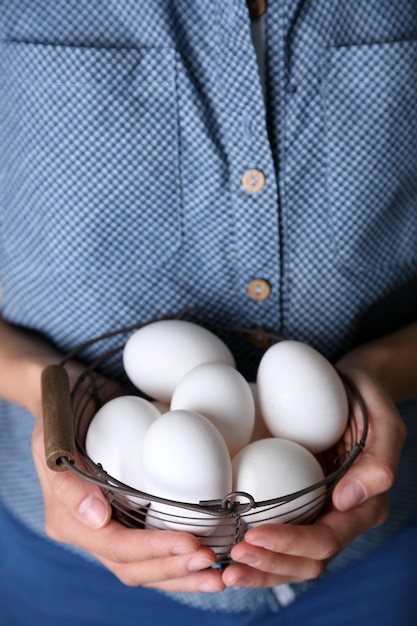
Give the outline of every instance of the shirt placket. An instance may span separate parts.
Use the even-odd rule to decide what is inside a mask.
[[[250,21],[246,0],[231,0],[224,5],[228,19],[219,20],[219,47],[218,79],[222,104],[219,112],[224,130],[229,162],[229,184],[234,226],[232,245],[235,258],[237,289],[247,324],[277,329],[280,325],[280,247],[277,188],[274,162],[267,131],[264,98],[255,51],[251,38]]]

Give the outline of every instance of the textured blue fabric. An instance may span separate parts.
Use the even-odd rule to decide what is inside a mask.
[[[149,589],[126,587],[113,578],[109,572],[91,563],[81,563],[80,557],[69,553],[58,546],[42,539],[24,528],[3,509],[0,502],[0,553],[3,557],[0,572],[0,617],[3,626],[38,626],[58,623],[62,626],[137,626],[165,626],[173,624],[184,626],[310,626],[366,626],[370,625],[387,626],[415,626],[417,618],[417,599],[414,592],[417,572],[417,524],[408,526],[389,543],[357,563],[328,578],[277,614],[266,604],[255,604],[248,610],[239,612],[199,610],[174,601],[160,592]]]
[[[41,332],[64,352],[102,332],[195,306],[203,308],[210,322],[262,327],[310,343],[332,360],[362,341],[381,335],[417,318],[417,4],[411,0],[269,0],[265,18],[266,58],[266,103],[261,86],[245,0],[149,0],[145,2],[126,0],[0,0],[0,281],[3,293],[2,313],[6,319]],[[43,533],[41,496],[30,456],[31,419],[20,410],[2,403],[0,411],[0,495],[10,509],[37,533]],[[266,187],[256,194],[245,191],[240,178],[248,168],[259,168],[266,176]],[[240,345],[237,356],[243,372],[251,377],[259,354],[250,345]],[[264,301],[249,298],[247,286],[256,277],[269,281],[272,294]],[[403,498],[384,529],[383,537],[408,520],[407,498]],[[398,489],[404,494],[415,488],[416,461],[400,474]],[[255,600],[241,592],[227,606],[237,611]],[[222,604],[222,598],[177,597],[183,602]],[[361,544],[359,554],[375,544],[371,533]],[[94,356],[94,347],[83,355],[88,360]]]
[[[1,267],[5,317],[47,333],[63,350],[104,330],[198,304],[216,321],[264,326],[312,343],[332,358],[370,333],[379,334],[415,315],[417,306],[414,274],[416,262],[416,125],[414,111],[416,10],[409,0],[397,2],[270,2],[266,23],[268,55],[268,125],[244,1],[215,2],[81,3],[2,2],[1,99],[2,167]],[[268,183],[260,194],[250,194],[241,187],[241,175],[249,167],[263,170]],[[251,278],[265,277],[272,286],[271,298],[259,303],[248,298],[246,288]],[[410,306],[389,308],[399,290]],[[368,317],[378,304],[377,324]]]

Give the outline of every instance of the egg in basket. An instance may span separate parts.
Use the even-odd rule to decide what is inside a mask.
[[[304,343],[261,332],[265,347],[257,366],[256,380],[249,382],[238,369],[231,344],[259,335],[259,330],[207,326],[179,315],[150,321],[103,335],[73,350],[60,364],[46,368],[42,379],[46,461],[55,472],[69,470],[100,486],[111,504],[114,518],[128,527],[179,530],[193,533],[216,553],[220,567],[230,562],[230,550],[243,536],[248,527],[265,523],[311,523],[329,502],[333,488],[359,455],[365,444],[368,426],[365,406],[355,386],[317,351]],[[123,338],[118,342],[86,366],[71,391],[64,365],[88,347]],[[113,383],[110,377],[102,373],[112,371],[112,363],[121,363],[129,388]]]

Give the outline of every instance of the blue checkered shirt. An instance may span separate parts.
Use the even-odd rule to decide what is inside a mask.
[[[116,0],[0,0],[0,283],[3,291],[2,314],[6,319],[42,333],[64,352],[105,331],[196,306],[203,308],[209,322],[262,328],[309,343],[333,360],[357,344],[391,331],[417,318],[417,4],[409,0],[269,0],[265,21],[266,61],[264,99],[245,0]],[[31,419],[15,407],[2,404],[0,422],[0,494],[10,509],[36,532],[43,533],[42,501],[30,454]],[[391,521],[353,545],[350,553],[354,559],[408,520],[417,469],[411,454],[405,457]],[[265,600],[266,591],[229,592],[217,596],[175,596],[182,602],[237,611]],[[242,347],[242,367],[249,375],[256,358],[253,347]]]

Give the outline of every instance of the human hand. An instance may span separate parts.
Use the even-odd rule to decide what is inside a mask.
[[[249,587],[272,586],[316,578],[324,571],[329,561],[354,539],[369,529],[384,522],[389,514],[387,493],[394,481],[406,433],[404,425],[392,401],[378,382],[363,369],[341,361],[338,365],[357,387],[366,404],[369,423],[367,442],[364,450],[350,469],[335,487],[330,508],[312,525],[267,524],[251,528],[245,535],[245,540],[233,547],[231,555],[235,562],[226,569],[223,575],[224,584],[235,588]]]
[[[208,547],[202,547],[196,538],[190,534],[171,531],[159,531],[126,528],[111,518],[111,507],[99,488],[76,476],[71,471],[55,472],[47,467],[45,459],[43,424],[41,419],[36,419],[33,435],[33,454],[44,498],[46,532],[53,539],[59,542],[71,544],[89,552],[125,584],[131,586],[148,586],[171,591],[195,592],[223,590],[224,586],[219,572],[208,568],[217,560],[214,554]]]

